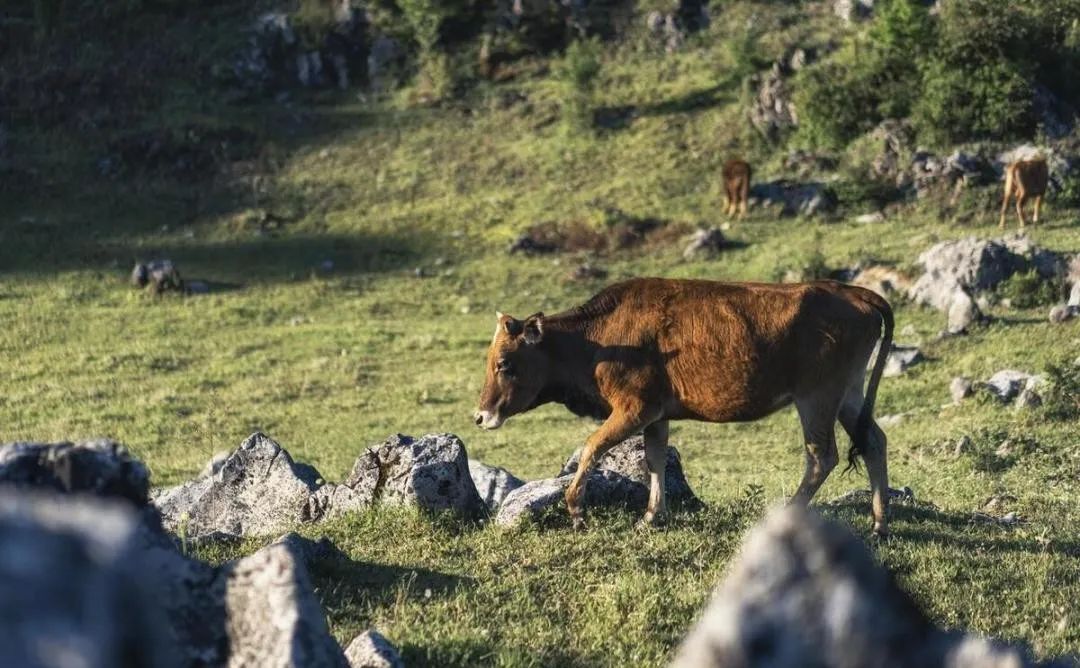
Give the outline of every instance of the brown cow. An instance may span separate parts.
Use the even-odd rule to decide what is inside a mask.
[[[721,422],[754,421],[794,402],[803,428],[806,453],[806,470],[792,502],[808,503],[838,461],[835,436],[837,418],[854,442],[847,458],[853,467],[859,454],[865,459],[872,488],[875,533],[887,533],[887,494],[886,437],[873,420],[873,407],[886,356],[878,355],[864,398],[863,383],[867,363],[880,336],[883,351],[891,348],[893,325],[892,309],[882,297],[866,289],[830,281],[796,284],[760,284],[642,278],[611,285],[581,306],[550,317],[539,313],[522,320],[500,314],[487,360],[486,380],[475,417],[480,428],[495,429],[510,417],[549,402],[560,402],[576,414],[605,420],[587,440],[577,473],[565,494],[576,527],[583,527],[582,496],[589,467],[616,443],[644,431],[646,460],[650,470],[651,490],[644,523],[659,523],[665,516],[664,472],[669,421],[684,419]]]
[[[738,214],[740,218],[745,216],[746,212],[752,171],[750,164],[742,160],[733,159],[727,161],[722,168],[722,177],[724,184],[727,204],[725,213],[728,217]]]
[[[1021,230],[1025,227],[1025,220],[1023,208],[1025,202],[1028,197],[1035,197],[1033,224],[1038,223],[1041,204],[1048,186],[1048,168],[1045,159],[1040,157],[1035,159],[1015,161],[1006,167],[1004,195],[1001,210],[999,228],[1004,229],[1007,208],[1011,197],[1015,195],[1016,199],[1016,210],[1020,223]]]

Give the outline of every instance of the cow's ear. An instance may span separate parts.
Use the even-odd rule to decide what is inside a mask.
[[[498,326],[504,330],[509,336],[514,337],[521,335],[523,327],[523,323],[521,321],[497,311]]]
[[[524,342],[530,345],[534,345],[540,342],[543,338],[544,318],[544,313],[537,313],[527,318],[524,324]]]

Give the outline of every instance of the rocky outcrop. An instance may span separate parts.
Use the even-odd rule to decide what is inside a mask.
[[[409,505],[432,511],[452,510],[473,518],[486,514],[487,508],[478,493],[471,476],[465,446],[454,434],[431,434],[416,438],[399,434],[391,437],[379,446],[370,448],[357,459],[349,476],[339,485],[324,485],[312,498],[306,518],[310,520],[339,515],[359,507],[375,504]]]
[[[789,507],[775,512],[748,536],[734,565],[678,651],[672,666],[700,668],[740,666],[768,666],[772,668],[878,666],[883,668],[913,666],[949,668],[1024,667],[1056,664],[1035,662],[1026,649],[1002,644],[979,636],[945,631],[934,626],[895,582],[890,573],[876,563],[860,539],[838,524],[830,523],[808,509]]]
[[[142,462],[132,457],[125,447],[111,440],[104,439],[79,443],[66,442],[49,444],[43,443],[21,442],[0,446],[0,486],[9,485],[18,488],[46,489],[59,492],[91,494],[96,496],[123,499],[137,506],[145,505],[148,499],[149,471]]]
[[[309,498],[317,488],[319,473],[309,466],[296,463],[280,445],[262,433],[254,433],[223,461],[216,472],[155,494],[154,503],[161,513],[163,523],[170,531],[190,537],[198,537],[216,533],[240,536],[268,536],[281,533],[306,520]]]
[[[1007,369],[994,373],[982,386],[1003,403],[1015,403],[1019,406],[1026,406],[1037,405],[1041,403],[1038,391],[1044,383],[1043,377],[1025,372],[1012,369]]]
[[[489,466],[481,462],[470,459],[468,463],[469,472],[477,492],[490,513],[494,514],[507,495],[525,483],[505,469],[500,467]]]

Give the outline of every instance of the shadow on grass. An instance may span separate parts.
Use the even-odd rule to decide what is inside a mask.
[[[894,503],[890,507],[891,534],[888,540],[916,544],[939,544],[970,551],[988,551],[1021,552],[1035,554],[1056,553],[1080,557],[1080,540],[1070,538],[1062,540],[1052,539],[1048,541],[1032,536],[1018,534],[1014,530],[1024,525],[999,523],[988,516],[970,512],[966,513],[939,509],[928,503]],[[862,521],[868,526],[870,510],[868,492],[864,500],[840,500],[822,504],[819,508],[827,515],[856,526]]]

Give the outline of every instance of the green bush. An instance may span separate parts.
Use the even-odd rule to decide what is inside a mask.
[[[1065,421],[1080,419],[1080,365],[1066,359],[1058,364],[1052,364],[1047,367],[1046,372],[1048,382],[1043,405],[1045,414],[1052,419]]]
[[[1031,308],[1052,305],[1058,301],[1061,293],[1061,287],[1058,282],[1044,279],[1034,269],[1024,273],[1015,273],[999,287],[998,292],[1001,297],[1009,299],[1014,308]]]
[[[563,121],[570,127],[576,129],[591,127],[592,119],[592,96],[594,83],[601,70],[602,46],[598,38],[594,37],[589,39],[577,40],[571,43],[566,50],[564,56],[553,66],[553,76],[559,84]]]

